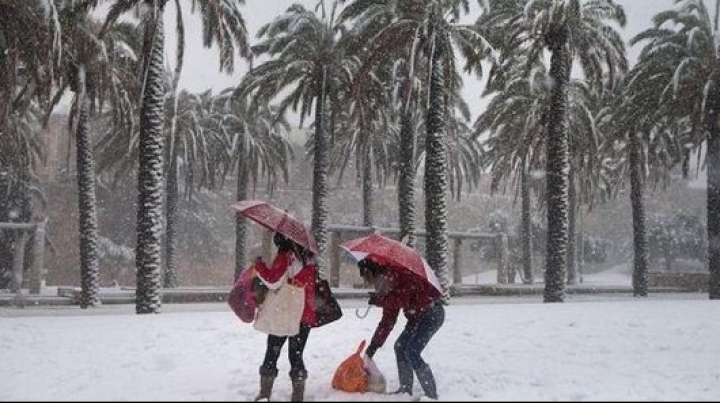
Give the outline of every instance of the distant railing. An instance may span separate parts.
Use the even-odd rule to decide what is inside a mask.
[[[11,291],[21,298],[23,285],[23,271],[25,263],[25,250],[27,242],[32,238],[34,242],[32,246],[33,254],[33,267],[28,278],[26,283],[29,293],[34,294],[40,293],[44,272],[45,221],[41,221],[34,223],[0,222],[0,231],[14,231],[16,244],[14,250],[12,265]]]
[[[495,248],[497,260],[497,284],[508,284],[508,269],[509,265],[508,242],[507,233],[452,232],[448,232],[448,236],[451,247],[452,259],[452,278],[453,284],[462,284],[462,273],[461,266],[463,249],[462,244],[467,241],[477,242],[479,246],[487,246]],[[328,268],[328,280],[333,287],[340,287],[342,254],[339,244],[348,240],[365,236],[377,232],[397,240],[400,232],[398,228],[390,228],[342,225],[328,225],[329,239],[327,250]],[[271,249],[271,236],[264,236],[262,241],[264,253],[269,256]],[[416,231],[416,235],[420,240],[426,237],[426,231]],[[416,246],[419,251],[421,248]],[[478,257],[477,261],[482,260]]]

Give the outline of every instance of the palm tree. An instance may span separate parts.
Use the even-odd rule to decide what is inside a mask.
[[[408,246],[414,247],[415,243],[415,227],[416,213],[415,204],[416,150],[416,134],[418,129],[413,123],[413,112],[408,108],[403,108],[400,118],[399,149],[398,202],[398,213],[399,219],[400,239],[405,239]]]
[[[314,170],[313,174],[312,230],[319,247],[319,263],[321,275],[325,277],[325,265],[324,261],[327,241],[328,191],[327,177],[329,168],[328,107],[331,98],[336,94],[348,60],[345,56],[341,35],[345,28],[334,19],[335,7],[327,16],[323,0],[318,5],[322,11],[320,16],[298,4],[292,5],[285,13],[261,28],[257,35],[264,39],[252,49],[259,55],[268,55],[271,59],[250,70],[236,90],[236,97],[252,97],[250,108],[255,109],[262,105],[267,105],[284,90],[290,89],[289,95],[283,95],[276,112],[282,116],[289,108],[300,109],[301,127],[305,118],[314,113],[312,146]]]
[[[168,129],[166,141],[166,171],[167,175],[165,209],[165,225],[166,229],[163,286],[167,288],[176,287],[178,281],[175,266],[175,217],[177,205],[177,174],[180,152],[176,148],[180,141],[177,137],[176,124],[178,104],[178,85],[183,65],[185,35],[180,4],[178,0],[175,0],[178,15],[177,32],[177,59],[171,82],[168,87],[170,92],[170,108]],[[205,46],[212,46],[212,39],[214,35],[220,47],[221,61],[221,71],[226,69],[232,73],[233,67],[233,60],[234,46],[229,39],[232,35],[243,38],[238,44],[244,56],[248,56],[244,37],[246,36],[244,26],[217,29],[213,27],[215,15],[205,12],[203,16]],[[209,2],[200,2],[202,7],[214,6]],[[234,16],[237,20],[242,21],[242,17]],[[190,174],[193,170],[191,166],[187,170]]]
[[[165,193],[165,231],[166,235],[164,249],[163,288],[176,288],[179,282],[176,270],[175,239],[175,221],[178,198],[178,183],[177,176],[179,152],[176,148],[177,123],[178,119],[178,87],[184,61],[184,48],[185,34],[182,22],[182,10],[178,3],[176,9],[178,22],[177,27],[177,52],[175,69],[171,77],[171,81],[168,85],[170,92],[170,98],[168,102],[170,106],[169,111],[166,115],[170,122],[167,132],[165,155],[165,174],[167,179]]]
[[[259,105],[257,109],[251,109],[246,99],[233,97],[234,87],[224,91],[216,97],[213,113],[214,130],[222,147],[218,150],[223,154],[222,159],[227,171],[236,170],[236,201],[247,200],[249,190],[256,187],[261,177],[265,176],[267,188],[272,191],[280,177],[287,183],[289,176],[288,166],[293,155],[291,145],[283,135],[291,130],[289,124],[283,116],[278,116],[276,108],[266,105]],[[246,220],[242,214],[236,214],[236,241],[234,278],[237,279],[246,265],[246,249],[247,229]]]
[[[720,299],[720,130],[717,120],[720,115],[720,91],[717,84],[720,79],[720,52],[715,44],[719,29],[718,22],[720,18],[720,1],[716,1],[714,20],[710,16],[703,0],[686,0],[674,9],[659,13],[653,19],[654,27],[639,34],[631,40],[631,45],[647,41],[636,66],[638,83],[636,88],[644,90],[637,95],[638,102],[652,102],[643,94],[651,94],[651,87],[661,94],[656,111],[687,122],[687,130],[681,142],[699,147],[706,142],[707,198],[708,263],[710,273],[709,299]],[[652,119],[649,108],[643,116]],[[689,148],[684,151],[686,161],[690,152]]]
[[[401,59],[395,61],[392,67],[391,79],[387,80],[379,73],[385,71],[383,64],[371,74],[381,80],[374,79],[369,83],[363,79],[360,72],[354,78],[354,87],[374,91],[384,91],[385,95],[374,93],[368,93],[369,99],[358,101],[366,107],[372,104],[374,111],[365,113],[365,116],[374,116],[370,123],[372,128],[360,130],[363,126],[356,126],[354,130],[358,135],[356,145],[360,150],[357,165],[363,168],[364,205],[370,206],[371,194],[370,165],[374,166],[378,183],[384,185],[389,175],[397,173],[397,183],[399,238],[408,246],[414,247],[416,239],[415,179],[420,165],[420,153],[416,152],[419,134],[423,132],[424,124],[424,111],[416,106],[421,93],[421,79],[411,80],[408,76],[406,61]],[[370,207],[365,207],[365,226],[372,224],[372,215],[367,213]],[[376,133],[385,133],[381,137]]]
[[[397,146],[397,171],[399,239],[409,246],[414,247],[416,239],[415,179],[417,175],[418,165],[417,138],[424,125],[424,110],[421,103],[423,80],[424,75],[414,70],[426,70],[425,66],[414,66],[414,60],[396,59],[391,58],[386,65],[392,69],[390,82],[392,90],[390,99],[379,98],[390,104],[382,110],[389,112],[383,114],[384,126],[396,140],[394,142]],[[367,85],[367,81],[361,69],[353,79],[355,88],[376,88]],[[383,139],[373,138],[373,141],[387,142]],[[367,66],[364,70],[369,77],[370,70]],[[384,71],[385,65],[380,65],[380,71]],[[406,44],[408,53],[411,46]],[[372,76],[378,76],[378,72],[374,72]],[[367,63],[373,63],[371,58]],[[383,57],[391,57],[389,54]]]
[[[74,109],[77,115],[73,117],[73,130],[76,141],[76,158],[78,189],[78,202],[80,237],[81,279],[81,294],[80,305],[82,309],[99,304],[98,292],[99,286],[98,233],[95,188],[94,161],[91,153],[90,136],[88,128],[88,116],[87,77],[84,63],[77,66],[77,73],[75,87],[76,98],[74,102]]]
[[[502,182],[508,182],[512,178],[517,185],[516,192],[520,192],[523,205],[523,225],[520,232],[524,243],[523,273],[525,282],[532,282],[531,262],[529,194],[529,172],[540,168],[545,160],[544,146],[547,136],[547,119],[549,112],[551,86],[543,66],[537,66],[528,75],[517,69],[508,68],[509,75],[491,83],[490,89],[497,92],[484,113],[479,116],[475,124],[475,135],[479,137],[487,134],[491,135],[483,142],[487,152],[486,161],[493,176],[491,188],[495,192]],[[595,116],[598,112],[598,98],[582,80],[571,80],[568,84],[568,110],[569,140],[573,146],[570,155],[573,162],[569,173],[582,180],[571,181],[573,200],[571,213],[583,202],[590,206],[595,195],[600,195],[606,184],[599,180],[600,169],[599,148],[602,141],[602,133],[596,128]],[[574,255],[568,247],[568,283],[575,283]],[[574,240],[574,231],[570,231],[569,240]],[[538,194],[544,191],[543,186],[538,186]],[[569,219],[570,227],[574,227],[574,220]],[[579,194],[575,198],[575,189]]]
[[[672,81],[673,70],[659,60],[652,61],[642,55],[640,61],[628,74],[622,84],[610,96],[598,120],[601,130],[610,134],[599,155],[614,162],[608,167],[615,177],[614,192],[622,188],[628,178],[630,182],[630,193],[633,217],[634,258],[632,282],[634,296],[647,296],[648,288],[648,264],[649,256],[647,235],[645,227],[646,219],[644,197],[646,183],[655,184],[662,182],[667,183],[672,169],[688,158],[686,144],[692,144],[692,125],[688,119],[676,114],[672,106],[663,102],[667,88],[666,83]]]
[[[551,54],[549,75],[552,85],[547,135],[547,166],[546,170],[547,192],[548,239],[545,278],[544,302],[562,302],[564,298],[564,288],[568,234],[568,157],[567,84],[570,78],[573,61],[577,60],[591,88],[600,90],[606,81],[614,81],[616,73],[625,70],[627,63],[623,41],[614,27],[605,21],[625,26],[625,17],[622,7],[609,0],[591,1],[583,4],[578,0],[537,0],[529,3],[522,14],[509,27],[503,49],[523,49],[527,57],[529,69],[540,60],[546,47]]]
[[[170,145],[165,150],[174,150],[166,154],[165,215],[165,241],[162,282],[164,288],[176,287],[179,281],[175,266],[176,244],[177,211],[183,199],[192,200],[194,194],[193,189],[202,187],[212,189],[218,186],[222,173],[224,152],[217,151],[219,140],[217,131],[216,116],[217,101],[210,90],[200,94],[192,94],[184,89],[178,93],[173,90],[176,81],[172,73],[166,71],[165,122],[165,142]],[[124,126],[117,129],[111,126],[98,144],[99,160],[102,172],[114,166],[117,177],[128,175],[135,168],[138,157],[138,135],[131,124],[130,132]],[[128,82],[130,92],[139,93],[136,83]],[[180,194],[181,180],[184,187],[184,194]],[[136,51],[140,53],[141,46]]]
[[[164,269],[162,275],[163,288],[174,288],[179,281],[175,266],[175,250],[178,209],[183,200],[191,201],[194,196],[194,188],[204,188],[213,189],[220,186],[225,162],[225,150],[218,146],[221,142],[217,121],[217,102],[210,90],[200,94],[193,94],[183,90],[176,94],[172,90],[169,78],[166,83],[166,94],[165,103],[176,104],[165,107],[165,140],[167,144],[174,143],[166,161],[166,188]],[[111,127],[98,143],[98,151],[102,172],[114,166],[117,177],[121,178],[135,169],[139,151],[137,143],[138,137],[136,132],[122,128],[118,129]],[[181,184],[185,191],[181,195]],[[172,77],[167,73],[166,78]]]
[[[402,0],[379,4],[358,0],[348,5],[348,15],[360,16],[359,25],[368,27],[371,32],[383,27],[374,35],[369,52],[371,64],[377,60],[387,59],[391,54],[409,50],[409,69],[408,84],[404,87],[405,91],[411,91],[416,62],[426,61],[428,76],[428,93],[426,111],[425,169],[424,178],[427,243],[427,261],[436,272],[445,291],[444,300],[449,300],[450,277],[448,267],[447,209],[446,193],[448,187],[447,170],[446,118],[452,113],[450,100],[455,88],[459,87],[455,63],[455,51],[459,50],[467,61],[466,70],[470,72],[479,68],[479,62],[490,55],[490,46],[474,27],[455,23],[463,12],[469,12],[469,6],[466,1],[430,1]],[[402,150],[407,150],[408,141],[404,140]],[[409,102],[411,98],[405,97],[405,103]],[[406,122],[407,118],[403,117],[402,122]]]
[[[45,199],[36,175],[45,156],[41,129],[42,111],[35,100],[11,113],[8,119],[3,123],[5,132],[0,133],[0,198],[0,222],[29,222],[33,220],[33,214],[34,201],[39,201],[44,204]],[[17,234],[10,231],[3,231],[0,235],[0,288],[8,288],[12,281],[13,249],[18,247]]]
[[[9,116],[22,106],[27,107],[32,99],[37,99],[43,104],[49,101],[49,96],[53,86],[54,72],[61,60],[62,50],[60,20],[54,0],[8,0],[0,3],[0,64],[2,68],[0,72],[0,121],[0,133],[8,133],[5,124],[9,122]]]
[[[388,168],[389,152],[390,144],[383,137],[375,134],[389,131],[390,129],[382,126],[383,121],[379,119],[373,119],[373,111],[382,114],[382,110],[369,108],[369,103],[360,100],[349,102],[350,106],[341,112],[342,116],[337,123],[339,134],[333,144],[333,149],[330,153],[331,157],[330,172],[339,171],[337,182],[342,182],[345,170],[352,160],[346,157],[354,154],[354,163],[357,168],[356,175],[361,183],[362,191],[362,225],[370,227],[374,226],[373,201],[374,197],[373,180],[373,168],[376,169],[377,183],[381,183]],[[378,106],[374,102],[373,107]]]
[[[96,35],[100,28],[99,23],[91,20],[89,15],[90,5],[86,3],[68,4],[58,10],[62,28],[63,58],[62,69],[58,69],[58,89],[47,112],[45,125],[56,103],[70,89],[75,95],[71,109],[70,118],[71,136],[75,137],[79,211],[81,288],[80,307],[85,308],[99,304],[98,294],[99,288],[99,271],[97,211],[96,207],[94,158],[92,152],[89,119],[108,105],[112,124],[124,127],[130,122],[124,119],[132,107],[118,87],[118,76],[126,73],[117,69],[122,66],[121,59],[131,56],[121,42],[124,40],[125,27],[119,26],[120,30],[107,34],[103,42],[99,41]]]
[[[161,286],[161,274],[163,183],[163,96],[165,92],[163,84],[164,36],[163,14],[165,2],[161,0],[152,3],[145,43],[150,44],[144,54],[147,58],[140,112],[139,131],[138,207],[137,218],[136,270],[137,275],[136,294],[136,310],[138,314],[159,312],[161,301],[159,290]]]
[[[535,70],[529,76],[521,75],[507,81],[494,88],[495,82],[490,81],[488,93],[498,91],[484,112],[479,115],[474,125],[476,139],[489,134],[483,141],[485,151],[485,162],[492,176],[491,191],[496,192],[503,182],[508,182],[511,177],[521,177],[520,190],[522,206],[521,236],[523,255],[523,282],[533,283],[532,262],[531,228],[530,171],[539,167],[544,159],[542,151],[546,131],[547,101],[548,90],[544,78],[546,73],[542,70]]]
[[[374,194],[373,185],[384,186],[388,178],[396,168],[397,154],[397,144],[393,136],[395,132],[394,112],[389,94],[393,92],[388,84],[392,72],[387,69],[378,70],[374,75],[375,79],[367,81],[361,88],[354,88],[351,83],[358,69],[352,69],[344,79],[347,84],[336,98],[338,107],[334,109],[336,133],[331,154],[330,172],[338,171],[337,180],[341,182],[346,169],[353,160],[346,157],[353,154],[356,174],[362,187],[363,212],[362,219],[363,226],[372,227],[374,223],[374,212],[373,208]],[[373,181],[373,173],[377,179]]]
[[[181,197],[179,193],[179,176],[183,173],[187,199],[191,199],[195,183],[195,171],[212,174],[216,170],[207,168],[213,160],[209,156],[209,132],[212,97],[209,90],[204,94],[196,95],[183,91],[177,92],[177,76],[167,70],[165,76],[164,123],[165,143],[169,145],[166,149],[165,162],[165,222],[164,255],[162,275],[162,287],[167,288],[177,287],[179,281],[175,266],[176,213]],[[127,117],[127,125],[110,125],[96,146],[100,173],[115,168],[116,180],[132,173],[137,167],[139,134],[137,130],[137,118],[131,112]],[[124,97],[128,99],[137,99],[142,90],[141,83],[136,82],[135,75],[139,62],[133,58],[127,57],[119,61],[126,66],[119,70],[125,72],[132,71],[132,77],[118,77],[119,87],[124,90]],[[142,42],[134,37],[128,39],[128,47],[133,54],[140,54],[142,50]],[[211,176],[203,175],[198,186],[204,186],[215,181]],[[115,30],[124,24],[114,24]]]
[[[42,119],[42,110],[49,101],[56,69],[61,59],[60,23],[55,3],[51,0],[7,0],[0,2],[0,221],[18,221],[29,222],[32,218],[32,195],[36,193],[42,201],[43,197],[36,175],[37,165],[43,157],[40,123]],[[12,262],[12,250],[15,246],[14,234],[6,233],[0,236],[0,287],[8,281]]]
[[[176,270],[175,245],[176,240],[177,210],[181,200],[179,184],[180,178],[184,179],[185,199],[192,199],[194,187],[215,188],[221,163],[213,157],[215,141],[213,115],[213,98],[210,90],[198,95],[192,94],[183,89],[179,94],[172,88],[177,85],[175,81],[167,84],[168,94],[166,102],[170,104],[167,109],[165,126],[166,132],[165,140],[168,145],[166,155],[165,244],[164,255],[163,288],[175,288],[179,281]],[[196,185],[196,178],[199,170],[200,178]]]
[[[499,62],[491,66],[484,95],[496,93],[488,107],[477,119],[474,125],[475,135],[477,139],[489,132],[493,134],[483,141],[486,148],[485,164],[492,169],[491,193],[497,191],[501,182],[507,183],[510,176],[520,177],[521,218],[520,237],[522,252],[522,281],[531,285],[534,281],[532,266],[532,235],[531,190],[532,184],[531,171],[538,170],[543,157],[540,152],[546,126],[546,112],[540,100],[546,92],[543,84],[545,71],[529,68],[521,53],[507,52],[499,54]],[[494,46],[501,49],[507,39],[503,27],[514,24],[523,16],[525,0],[489,0],[488,11],[478,18],[476,25]],[[519,72],[516,66],[525,66]]]
[[[602,169],[600,148],[606,134],[598,129],[597,116],[600,110],[600,95],[584,82],[577,80],[571,80],[568,86],[569,159],[570,165],[568,180],[568,228],[567,273],[566,280],[568,284],[577,284],[579,280],[578,271],[578,250],[583,244],[578,245],[577,216],[582,213],[582,205],[592,206],[595,199],[601,199],[606,196],[605,185],[602,179],[604,173]]]
[[[138,314],[159,312],[160,306],[162,233],[163,215],[163,170],[164,144],[163,140],[164,54],[164,35],[163,14],[167,0],[116,0],[110,8],[105,26],[112,24],[124,13],[142,4],[148,7],[146,17],[147,21],[143,55],[145,59],[144,68],[141,76],[143,81],[139,126],[139,136],[138,206],[136,260],[137,274],[136,309]],[[237,3],[219,0],[192,0],[192,10],[199,9],[202,15],[204,45],[209,48],[215,41],[221,46],[220,59],[220,71],[233,72],[235,49],[239,50],[241,56],[249,57],[245,24],[236,4],[243,4],[244,0],[237,0]],[[176,0],[175,4],[179,7],[180,3]],[[183,24],[181,18],[177,24]]]

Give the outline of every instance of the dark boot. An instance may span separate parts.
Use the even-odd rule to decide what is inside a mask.
[[[273,386],[276,376],[268,375],[260,375],[260,391],[254,400],[256,401],[265,400],[269,401],[271,397]]]
[[[407,394],[411,396],[412,396],[412,389],[408,389],[407,387],[401,386],[398,389],[388,393],[388,394],[392,395],[397,394]]]
[[[305,384],[306,380],[303,378],[300,379],[292,380],[292,390],[291,401],[297,402],[304,400],[304,396]]]
[[[417,377],[420,384],[426,396],[432,399],[438,399],[435,379],[430,366],[426,364],[416,370]]]

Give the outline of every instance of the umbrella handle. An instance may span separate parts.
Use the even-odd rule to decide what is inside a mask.
[[[369,309],[370,311],[371,306],[368,305],[364,314],[360,315],[360,309],[362,308],[356,308],[355,313],[358,318],[363,319],[369,314]]]

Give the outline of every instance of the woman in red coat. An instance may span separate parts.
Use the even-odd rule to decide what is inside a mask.
[[[305,302],[302,314],[299,333],[293,336],[284,336],[268,335],[264,360],[259,369],[261,389],[255,400],[270,399],[273,385],[278,373],[277,363],[285,341],[289,338],[289,345],[288,356],[291,368],[289,374],[292,381],[292,401],[302,401],[304,396],[305,382],[308,374],[304,364],[303,354],[310,330],[317,323],[314,306],[315,288],[315,281],[317,274],[317,266],[314,259],[314,254],[295,242],[276,232],[273,241],[279,250],[269,268],[259,257],[255,263],[255,268],[262,281],[271,284],[281,280],[285,274],[288,282],[296,286],[304,287],[305,293]]]
[[[372,294],[369,302],[382,308],[382,317],[365,352],[371,358],[382,347],[395,325],[400,311],[404,312],[407,322],[401,334],[395,342],[394,347],[398,368],[399,388],[395,393],[406,393],[412,395],[414,375],[416,375],[425,395],[433,400],[438,398],[434,375],[430,367],[421,356],[422,351],[433,336],[444,323],[445,315],[444,307],[440,299],[431,295],[426,284],[409,274],[405,274],[404,269],[381,266],[368,258],[358,261],[361,276],[376,287],[377,292]]]

